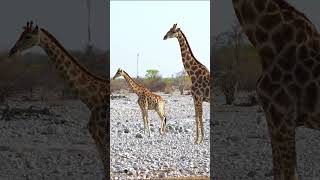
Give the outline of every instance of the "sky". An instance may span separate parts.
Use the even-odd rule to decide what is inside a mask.
[[[138,64],[139,77],[145,76],[147,69],[157,69],[163,77],[170,77],[174,74],[183,70],[181,55],[179,44],[177,39],[162,40],[164,36],[174,23],[177,23],[186,36],[193,52],[194,56],[209,69],[210,67],[210,1],[110,1],[110,75],[113,76],[119,67],[135,78],[137,74],[137,55],[139,52],[139,66]]]
[[[236,19],[234,11],[232,4],[232,0],[215,0],[213,3],[213,35],[216,35],[222,32],[229,30],[230,26]],[[318,30],[320,30],[320,22],[319,13],[320,1],[292,0],[285,0],[288,2],[297,9],[302,12],[314,23]]]
[[[68,49],[82,49],[85,47],[87,40],[87,15],[86,0],[56,0],[52,1],[34,0],[23,1],[19,0],[6,0],[1,2],[0,10],[1,14],[0,19],[1,24],[0,45],[0,50],[7,50],[12,47],[22,31],[22,26],[24,26],[28,20],[32,20],[38,24],[41,27],[46,29],[55,36],[57,40],[61,42],[62,45]],[[105,0],[94,0],[92,3],[92,37],[93,45],[101,49],[106,49],[108,45],[107,41],[107,4]]]

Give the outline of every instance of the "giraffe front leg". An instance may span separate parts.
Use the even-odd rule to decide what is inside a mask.
[[[147,114],[143,108],[141,108],[143,121],[144,125],[144,134],[146,134],[147,118]]]
[[[293,126],[281,128],[281,130],[277,127],[271,127],[276,125],[271,125],[269,121],[268,123],[269,133],[270,133],[271,139],[272,152],[273,160],[273,170],[274,180],[298,180],[298,176],[296,170],[297,160],[296,162],[296,157],[295,134],[295,129]],[[280,119],[275,119],[278,120]]]
[[[203,119],[203,115],[202,102],[200,102],[198,118],[199,124],[199,131],[200,131],[199,135],[201,135],[201,137],[199,141],[199,143],[202,143],[204,138],[204,134]]]
[[[200,138],[199,136],[200,132],[199,131],[200,121],[199,116],[200,118],[199,114],[201,106],[201,102],[199,98],[195,97],[193,98],[194,100],[195,111],[196,121],[196,138],[195,143],[198,144],[200,143],[201,139],[198,138]]]

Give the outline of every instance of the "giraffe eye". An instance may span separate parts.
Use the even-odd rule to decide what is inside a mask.
[[[25,39],[31,39],[31,36],[26,36]]]

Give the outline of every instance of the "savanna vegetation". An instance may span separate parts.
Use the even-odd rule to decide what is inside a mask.
[[[261,72],[260,60],[258,55],[254,47],[248,42],[239,25],[236,21],[234,24],[232,24],[229,30],[220,34],[216,36],[212,37],[213,45],[211,48],[214,58],[214,69],[211,71],[214,72],[214,80],[215,88],[221,90],[224,95],[225,95],[227,104],[232,104],[238,91],[254,92],[255,90],[257,81]]]
[[[10,96],[14,96],[18,94],[23,94],[24,98],[31,99],[70,98],[74,98],[75,96],[70,90],[68,86],[60,76],[53,63],[49,59],[47,55],[42,53],[27,53],[10,58],[7,58],[8,52],[0,52],[0,100]],[[109,52],[102,51],[91,47],[90,52],[86,49],[82,51],[81,50],[75,51],[70,51],[70,54],[76,58],[79,62],[81,64],[94,74],[98,76],[106,78],[107,60],[108,54]]]
[[[158,92],[156,91],[163,92],[169,94],[173,92],[174,90],[179,89],[181,94],[184,94],[184,91],[186,91],[190,90],[191,84],[191,79],[186,75],[185,71],[182,71],[174,74],[172,77],[168,78],[163,78],[161,75],[159,70],[154,69],[151,69],[147,70],[145,75],[146,76],[137,78],[131,77],[137,82],[154,92]],[[111,92],[117,91],[124,90],[131,92],[131,88],[126,83],[125,79],[119,78],[111,81]]]

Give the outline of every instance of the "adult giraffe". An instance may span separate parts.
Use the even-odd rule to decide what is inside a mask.
[[[248,38],[260,55],[262,67],[262,73],[257,84],[257,93],[261,104],[265,113],[271,140],[273,161],[273,174],[275,180],[287,180],[298,179],[295,141],[295,131],[297,127],[302,126],[315,129],[319,129],[320,125],[320,56],[320,35],[310,20],[303,14],[290,5],[284,0],[232,0],[236,15],[242,27]]]
[[[195,143],[200,144],[203,140],[204,136],[204,132],[202,114],[203,114],[202,105],[203,102],[210,102],[210,83],[209,85],[210,77],[210,73],[208,69],[195,58],[190,47],[186,37],[180,28],[177,28],[177,24],[174,24],[172,28],[167,32],[163,39],[165,40],[169,38],[177,38],[180,46],[182,58],[183,65],[187,73],[190,77],[192,82],[191,91],[192,96],[194,101],[196,118],[196,139]]]
[[[46,52],[50,59],[56,67],[62,77],[71,88],[75,92],[79,98],[88,108],[92,112],[87,127],[93,139],[94,140],[104,167],[105,172],[108,178],[110,172],[109,157],[110,137],[108,133],[110,124],[107,120],[108,115],[107,110],[109,106],[109,88],[110,80],[101,78],[94,75],[78,63],[65,49],[56,39],[55,37],[46,30],[42,28],[34,27],[32,22],[27,22],[27,24],[24,28],[24,30],[15,44],[9,53],[9,57],[17,53],[31,48],[35,46],[39,46]]]

